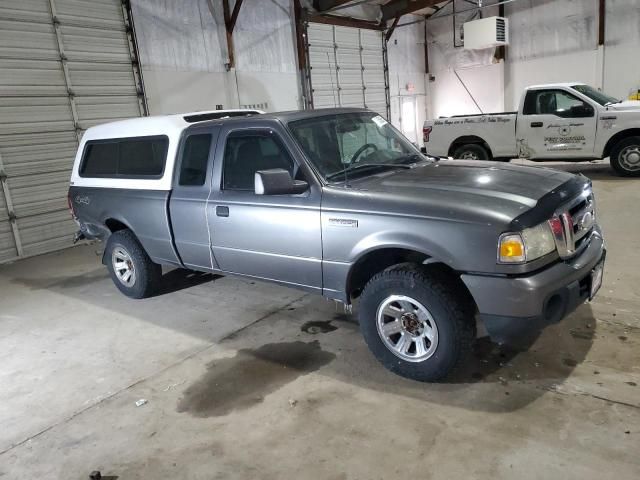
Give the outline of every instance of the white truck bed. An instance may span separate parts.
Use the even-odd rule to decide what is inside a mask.
[[[436,156],[455,156],[456,147],[468,143],[473,138],[482,140],[492,153],[493,158],[512,158],[517,156],[516,141],[516,130],[517,112],[506,112],[502,113],[493,113],[447,117],[425,122],[425,134],[430,126],[429,141],[425,145],[428,154]]]

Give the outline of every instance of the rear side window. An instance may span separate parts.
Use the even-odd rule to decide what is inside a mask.
[[[118,143],[97,143],[89,144],[89,142],[85,148],[84,158],[80,175],[89,177],[94,176],[106,176],[115,174],[117,170],[118,156]]]
[[[187,137],[184,146],[179,181],[179,185],[184,186],[200,186],[204,185],[206,178],[208,162],[212,139],[212,134],[195,134]]]
[[[87,142],[80,171],[80,177],[129,178],[157,178],[163,175],[168,149],[168,136],[154,136],[128,139],[113,139]]]

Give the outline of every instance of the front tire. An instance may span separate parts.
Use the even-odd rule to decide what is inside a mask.
[[[106,263],[112,279],[116,287],[125,295],[131,298],[140,299],[149,297],[156,291],[162,275],[161,266],[153,263],[131,230],[121,230],[112,234],[107,241],[105,252]]]
[[[490,156],[489,152],[480,144],[465,144],[455,149],[453,157],[455,159],[470,160],[489,160]]]
[[[389,370],[404,377],[425,382],[439,381],[449,376],[463,364],[476,335],[473,308],[464,297],[456,294],[449,281],[437,270],[430,273],[417,265],[403,264],[385,270],[372,278],[365,287],[360,300],[359,319],[361,331],[368,346],[376,358]]]
[[[614,171],[621,176],[635,177],[640,176],[640,136],[636,136],[626,138],[618,142],[613,148],[610,155],[610,163]]]

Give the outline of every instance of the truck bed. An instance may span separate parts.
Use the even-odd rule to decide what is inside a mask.
[[[439,119],[452,118],[470,117],[485,116],[511,115],[517,115],[517,111],[512,111],[514,112],[501,112],[487,113],[471,114],[459,115],[455,115],[448,117],[439,117]]]
[[[511,158],[516,156],[516,130],[517,112],[496,113],[463,115],[440,118],[425,122],[425,128],[431,127],[429,134],[429,141],[424,143],[428,154],[438,156],[453,156],[457,147],[467,143],[479,143],[484,145],[490,152],[493,158],[507,157]]]

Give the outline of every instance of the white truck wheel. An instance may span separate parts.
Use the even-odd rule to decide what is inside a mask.
[[[453,157],[456,159],[469,160],[489,160],[490,156],[486,149],[482,145],[476,144],[465,144],[455,149]]]
[[[611,152],[610,159],[611,166],[618,175],[633,177],[640,176],[640,136],[632,136],[624,139],[618,142],[613,148]]]

